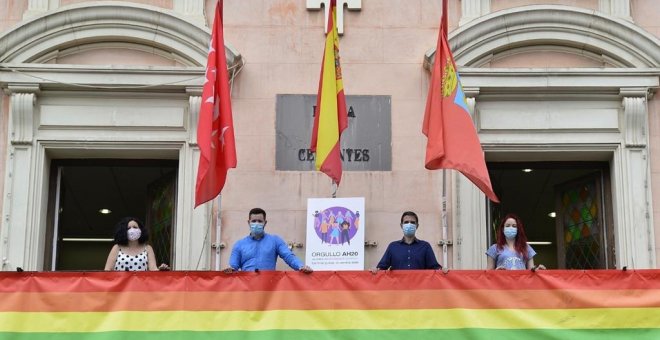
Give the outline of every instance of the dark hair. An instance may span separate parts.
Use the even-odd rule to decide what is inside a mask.
[[[149,238],[149,234],[142,221],[134,217],[125,217],[119,221],[116,225],[116,229],[114,239],[114,243],[121,245],[128,245],[128,237],[127,235],[128,225],[130,221],[135,221],[138,225],[141,231],[141,235],[138,241],[141,244],[145,244]]]
[[[259,208],[254,208],[250,210],[248,217],[248,219],[250,215],[255,215],[262,214],[264,217],[264,221],[266,218],[266,213],[263,209]]]
[[[349,225],[350,227],[350,223],[349,222],[345,220],[345,222],[344,220],[341,224],[342,226],[345,225]]]
[[[505,222],[510,218],[514,219],[516,222],[517,232],[514,247],[516,251],[522,255],[525,260],[527,260],[527,238],[524,230],[524,226],[522,221],[518,215],[512,213],[509,213],[502,219],[499,228],[497,232],[497,247],[500,251],[506,244],[506,238],[503,230]]]
[[[405,216],[413,216],[418,224],[419,224],[419,220],[417,214],[411,211],[407,211],[403,213],[401,217],[401,223],[403,223],[403,220]]]

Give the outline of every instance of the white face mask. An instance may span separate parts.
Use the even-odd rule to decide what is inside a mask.
[[[127,236],[130,241],[135,241],[139,239],[141,235],[141,229],[137,228],[130,228],[127,232]]]

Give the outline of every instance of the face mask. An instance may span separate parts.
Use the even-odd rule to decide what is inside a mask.
[[[258,223],[250,223],[250,230],[252,235],[256,236],[260,236],[264,234],[264,224]]]
[[[416,229],[416,225],[411,223],[407,223],[409,224],[403,224],[402,228],[403,230],[404,236],[411,237],[415,235]]]
[[[127,236],[130,241],[135,241],[139,239],[141,235],[141,230],[138,228],[130,228],[127,232]]]
[[[504,234],[507,239],[512,239],[516,237],[517,233],[517,228],[515,227],[504,227]]]

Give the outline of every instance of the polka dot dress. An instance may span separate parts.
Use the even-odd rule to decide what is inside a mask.
[[[136,255],[130,255],[123,253],[121,247],[119,250],[115,264],[114,269],[116,271],[144,271],[148,270],[148,265],[147,248],[145,247],[143,251]]]

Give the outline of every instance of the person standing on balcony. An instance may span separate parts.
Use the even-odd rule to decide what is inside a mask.
[[[305,265],[300,261],[279,236],[265,233],[264,229],[267,222],[266,217],[266,212],[260,208],[252,208],[249,213],[248,223],[250,230],[250,234],[236,243],[232,250],[229,261],[229,267],[223,270],[227,273],[238,271],[275,270],[276,266],[277,256],[281,257],[292,269],[306,273],[314,272],[311,268]]]
[[[400,226],[404,237],[400,240],[394,241],[389,244],[382,258],[378,264],[376,270],[373,270],[374,273],[380,269],[387,270],[392,269],[396,270],[405,269],[442,269],[441,265],[437,261],[431,246],[428,242],[418,239],[415,235],[419,225],[418,218],[415,212],[407,211],[402,214]]]
[[[169,266],[163,263],[160,267],[157,266],[156,259],[153,249],[147,242],[149,238],[148,231],[139,219],[132,217],[125,217],[117,225],[114,240],[115,244],[109,253],[104,270],[109,271],[126,271],[169,270]]]
[[[522,220],[515,214],[509,213],[503,219],[497,232],[497,243],[492,245],[486,252],[487,258],[487,268],[501,270],[547,269],[541,264],[537,267],[535,267],[533,258],[536,254],[535,250],[527,244],[527,239]]]

